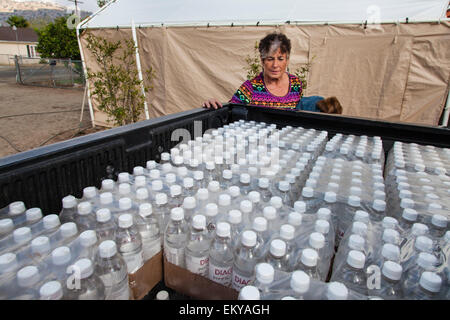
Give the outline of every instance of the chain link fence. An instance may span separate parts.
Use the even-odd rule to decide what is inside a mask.
[[[81,60],[61,59],[31,58],[19,56],[15,56],[14,59],[16,71],[16,78],[17,82],[26,85],[43,86],[57,88],[84,88],[85,82]]]

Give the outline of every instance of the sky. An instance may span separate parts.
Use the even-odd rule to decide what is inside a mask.
[[[99,8],[97,4],[97,0],[79,0],[84,3],[78,3],[78,8],[85,11],[96,12]],[[66,0],[54,0],[54,2],[68,7],[74,7],[74,3]]]

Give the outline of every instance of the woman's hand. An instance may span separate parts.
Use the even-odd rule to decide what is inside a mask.
[[[214,98],[213,98],[204,102],[202,106],[209,109],[213,108],[214,109],[222,108],[223,107],[221,103],[221,102]]]

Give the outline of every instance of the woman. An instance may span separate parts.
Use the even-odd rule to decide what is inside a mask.
[[[272,33],[263,38],[259,44],[259,49],[263,71],[256,77],[243,83],[233,96],[230,102],[235,103],[260,106],[288,110],[294,110],[301,99],[302,89],[302,81],[296,76],[288,73],[287,70],[291,48],[291,42],[283,33]],[[204,107],[217,109],[223,106],[217,99],[211,99],[203,103]]]

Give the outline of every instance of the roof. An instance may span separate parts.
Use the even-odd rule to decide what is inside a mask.
[[[17,28],[17,39],[18,41],[27,42],[38,42],[38,36],[34,29],[30,28]],[[0,27],[0,41],[16,41],[16,33],[13,29],[12,27]]]
[[[449,3],[448,0],[306,0],[226,0],[117,0],[113,0],[78,26],[82,28],[97,28],[130,27],[133,20],[136,25],[172,26],[181,25],[193,26],[202,25],[233,25],[276,24],[283,24],[288,21],[292,23],[332,23],[343,22],[347,23],[376,22],[404,22],[408,17],[408,21],[437,21],[446,18],[445,14]]]

